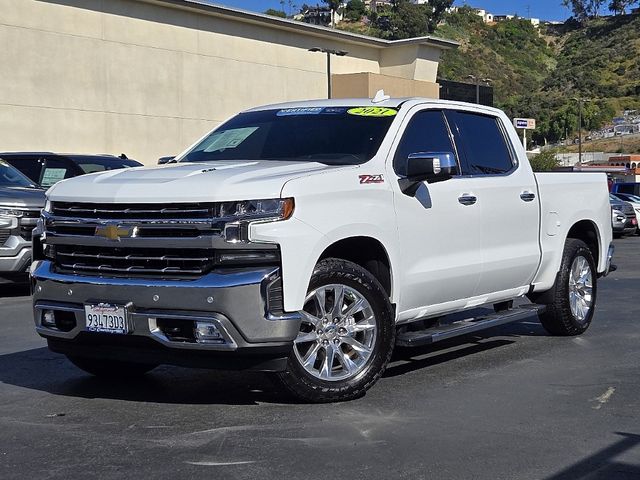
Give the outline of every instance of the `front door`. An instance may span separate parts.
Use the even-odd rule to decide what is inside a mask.
[[[479,282],[482,269],[482,258],[479,241],[480,217],[480,206],[472,200],[475,194],[477,180],[457,175],[448,180],[435,183],[423,183],[414,196],[405,195],[398,190],[395,195],[395,206],[398,220],[401,264],[396,283],[400,289],[399,319],[404,320],[429,315],[435,305],[467,298],[473,296]],[[402,176],[402,160],[412,153],[427,152],[450,152],[455,155],[450,131],[442,110],[422,109],[411,116],[397,145],[393,164],[395,173]]]

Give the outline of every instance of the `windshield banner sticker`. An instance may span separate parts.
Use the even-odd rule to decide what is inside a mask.
[[[276,115],[280,117],[284,116],[301,115],[307,115],[330,114],[342,114],[346,112],[348,108],[340,107],[300,107],[296,108],[291,108],[285,109],[278,111]]]
[[[356,108],[352,108],[347,111],[348,114],[362,116],[377,117],[381,117],[394,116],[398,113],[395,109],[383,107],[358,107]]]
[[[297,108],[289,108],[278,111],[276,115],[280,117],[282,116],[301,115],[316,115],[321,113],[324,107],[301,107]]]

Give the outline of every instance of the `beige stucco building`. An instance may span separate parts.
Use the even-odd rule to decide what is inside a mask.
[[[418,95],[438,97],[436,77],[441,50],[455,47],[456,43],[429,37],[392,42],[190,0],[0,0],[0,151],[46,151],[89,153],[124,153],[145,163],[154,163],[159,156],[175,154],[234,113],[245,108],[266,103],[326,97],[326,55],[307,51],[313,47],[347,50],[349,55],[332,58],[333,90],[336,97],[369,95],[379,87],[396,96]]]

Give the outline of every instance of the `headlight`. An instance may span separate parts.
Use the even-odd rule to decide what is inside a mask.
[[[43,211],[49,213],[51,212],[51,201],[47,199],[44,207]]]
[[[23,216],[23,211],[9,206],[0,206],[0,229],[12,229],[17,228],[18,224],[18,220]]]
[[[283,220],[288,218],[292,215],[294,208],[294,203],[293,198],[281,199],[252,200],[232,202],[225,202],[220,205],[219,216],[226,219],[239,220],[249,219],[254,220]]]
[[[23,216],[23,211],[15,208],[11,207],[0,206],[0,216],[12,217],[16,217],[19,218]]]
[[[224,237],[227,242],[231,243],[246,242],[249,240],[248,235],[248,228],[251,223],[260,222],[268,222],[286,220],[292,216],[294,209],[294,201],[292,197],[285,199],[274,199],[227,202],[220,204],[218,215],[219,219],[227,221],[224,227]]]

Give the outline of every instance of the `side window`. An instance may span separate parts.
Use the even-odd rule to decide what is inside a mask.
[[[405,175],[404,168],[406,158],[412,153],[425,152],[448,152],[455,153],[445,121],[442,111],[432,110],[425,110],[417,113],[413,116],[404,132],[395,154],[394,159],[394,170],[400,175]]]
[[[500,174],[508,172],[513,169],[514,165],[510,149],[506,143],[505,137],[496,117],[467,112],[453,111],[447,111],[446,116],[452,126],[455,140],[461,155],[464,159],[462,170],[462,174],[473,175]]]
[[[75,176],[73,171],[67,161],[57,158],[48,158],[41,173],[40,184],[43,187],[49,187],[61,180]]]

